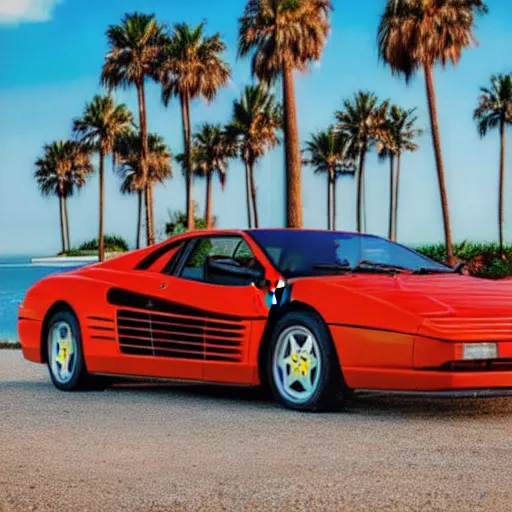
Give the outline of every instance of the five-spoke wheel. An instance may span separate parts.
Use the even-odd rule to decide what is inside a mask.
[[[86,370],[83,357],[79,324],[74,314],[69,311],[59,311],[50,318],[47,331],[47,359],[50,376],[55,386],[59,389],[66,391],[81,389],[85,386],[89,377]]]
[[[305,327],[296,324],[282,331],[277,341],[277,345],[274,351],[273,376],[279,392],[293,402],[298,404],[307,402],[315,392],[318,386],[321,369],[321,355],[318,343],[313,333]]]
[[[51,371],[54,377],[59,383],[64,384],[68,383],[73,376],[76,363],[77,343],[71,327],[67,321],[62,320],[54,323],[49,332],[49,362],[51,367]]]
[[[284,405],[293,409],[308,411],[322,410],[332,407],[342,396],[345,389],[336,353],[326,326],[318,316],[312,313],[304,312],[290,312],[278,321],[274,329],[267,361],[267,373],[272,390],[277,400]]]

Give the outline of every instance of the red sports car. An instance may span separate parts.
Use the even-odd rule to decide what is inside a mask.
[[[19,310],[19,333],[25,358],[48,365],[53,384],[64,391],[87,388],[106,376],[139,376],[247,385],[269,385],[278,401],[289,408],[312,411],[328,408],[347,397],[354,390],[380,390],[448,396],[510,394],[512,389],[512,283],[473,278],[435,262],[407,248],[375,236],[316,230],[261,229],[257,230],[199,231],[176,236],[158,245],[129,253],[105,262],[47,277],[32,286]]]

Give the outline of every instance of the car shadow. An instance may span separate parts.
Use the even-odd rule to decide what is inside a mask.
[[[362,392],[355,394],[345,407],[345,412],[350,414],[400,418],[411,418],[415,417],[445,419],[453,420],[457,418],[466,419],[471,416],[512,416],[512,399],[508,397],[466,398],[433,398],[417,396],[403,396],[381,393]]]
[[[156,382],[118,381],[111,386],[110,389],[117,392],[146,392],[154,395],[165,396],[170,394],[180,397],[189,397],[197,399],[212,399],[227,402],[241,402],[253,404],[270,404],[275,403],[270,393],[261,387],[233,386],[218,384],[211,384],[180,382]]]
[[[370,421],[410,419],[417,418],[443,420],[466,419],[470,417],[512,417],[512,397],[466,398],[432,398],[417,396],[402,396],[371,392],[358,392],[340,407],[321,416],[338,416],[342,418],[366,418]],[[76,392],[77,396],[112,392],[128,398],[130,394],[137,396],[156,398],[165,402],[175,399],[185,402],[202,403],[211,403],[215,401],[219,405],[231,407],[238,406],[253,409],[282,411],[284,413],[296,414],[295,412],[279,407],[269,391],[261,387],[250,387],[170,381],[155,381],[124,378],[120,379],[116,378],[106,390]],[[0,392],[27,392],[31,394],[63,393],[59,391],[48,381],[13,380],[2,382]],[[71,398],[75,393],[66,395]]]
[[[394,418],[433,417],[440,419],[444,418],[452,420],[457,417],[464,418],[472,416],[512,416],[512,397],[464,398],[451,399],[447,398],[432,398],[416,396],[401,396],[383,393],[357,392],[340,407],[326,414],[344,414],[350,416],[387,417]],[[269,391],[261,387],[256,388],[250,387],[230,386],[218,384],[151,382],[145,383],[124,381],[114,385],[111,389],[117,392],[135,392],[149,393],[154,396],[166,397],[170,396],[197,401],[209,401],[214,400],[224,404],[236,404],[266,408],[273,407],[283,410],[277,404]]]

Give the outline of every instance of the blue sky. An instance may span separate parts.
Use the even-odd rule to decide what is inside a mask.
[[[191,112],[194,127],[204,122],[228,122],[233,100],[251,80],[248,62],[236,58],[237,21],[246,1],[240,0],[180,2],[173,0],[0,0],[0,254],[50,254],[59,251],[58,200],[41,198],[32,176],[33,164],[45,142],[69,137],[72,118],[80,115],[86,102],[99,92],[99,75],[106,47],[105,28],[119,21],[124,13],[137,10],[152,13],[170,25],[183,20],[193,25],[207,19],[207,32],[219,31],[229,47],[225,57],[233,68],[233,81],[210,106],[196,101]],[[302,140],[333,122],[335,110],[358,89],[368,89],[407,108],[418,107],[419,123],[426,133],[419,141],[420,151],[403,157],[399,221],[399,240],[405,243],[438,242],[443,237],[440,206],[423,81],[421,74],[408,86],[378,62],[375,42],[378,20],[385,0],[361,0],[354,2],[334,0],[331,35],[320,65],[313,67],[310,73],[298,76],[296,86],[299,127]],[[492,73],[512,72],[512,3],[504,0],[488,0],[490,14],[479,20],[476,35],[480,46],[465,52],[459,66],[435,73],[438,107],[454,239],[494,240],[497,236],[498,133],[493,133],[481,141],[471,118],[481,85],[486,85]],[[284,183],[283,152],[281,147],[263,158],[256,171],[261,226],[281,226],[284,221],[283,187]],[[228,182],[224,194],[217,183],[214,189],[214,211],[221,227],[245,227],[244,168],[236,161],[229,168]],[[368,158],[367,179],[368,231],[385,236],[387,229],[388,195],[388,165],[379,163],[375,155]],[[123,234],[132,244],[135,237],[136,199],[119,195],[119,181],[109,168],[106,177],[106,232]],[[96,174],[82,191],[68,202],[73,245],[96,236],[98,184]],[[163,135],[174,154],[182,151],[181,118],[177,101],[166,109],[161,105],[159,88],[152,84],[147,91],[149,129]],[[305,227],[324,227],[326,223],[326,187],[323,179],[306,167],[302,170]],[[175,165],[175,178],[155,190],[155,219],[161,231],[170,210],[184,209],[184,180]],[[355,229],[355,182],[344,178],[338,184],[338,229]],[[510,219],[512,208],[512,157],[507,163],[506,220]],[[116,93],[116,98],[137,112],[135,91]],[[204,183],[196,181],[194,195],[202,212],[204,205]],[[506,222],[506,240],[512,241],[512,222]]]

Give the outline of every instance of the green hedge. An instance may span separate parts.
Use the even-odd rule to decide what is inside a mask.
[[[129,250],[128,244],[122,237],[115,235],[104,235],[104,246],[106,252],[125,252]],[[98,251],[98,239],[96,238],[85,242],[76,249],[73,250],[84,251]]]
[[[4,341],[0,341],[0,350],[17,350],[21,349],[21,344],[18,342]]]
[[[186,213],[181,211],[175,211],[173,212],[169,211],[169,221],[165,225],[165,232],[168,237],[174,236],[187,231],[187,220]],[[199,230],[206,229],[206,223],[204,218],[202,217],[195,216],[195,228]],[[213,217],[213,227],[215,227],[217,221],[216,217]],[[198,208],[196,204],[194,211],[197,212]]]
[[[466,263],[470,274],[479,277],[495,279],[512,276],[512,246],[505,246],[503,253],[500,254],[499,245],[495,243],[485,243],[463,242],[458,244],[454,244],[454,252],[458,262],[462,262]],[[425,245],[414,247],[415,250],[424,255],[439,262],[446,262],[447,258],[446,250],[444,244],[438,244],[434,245]]]

